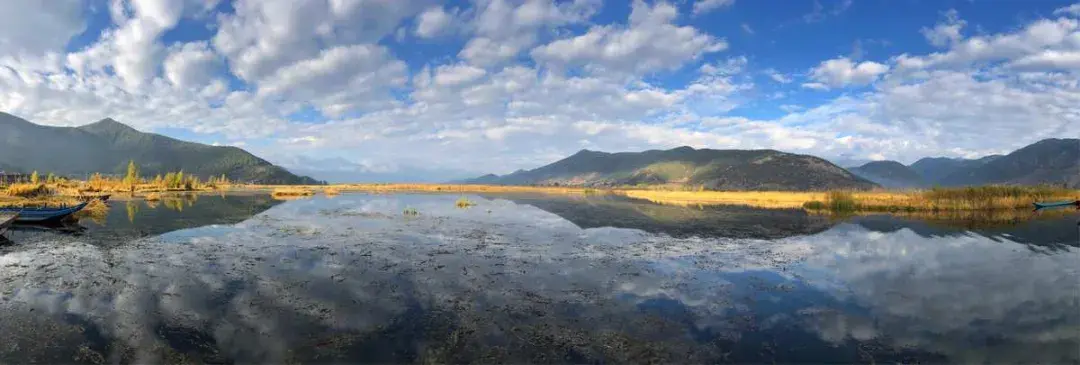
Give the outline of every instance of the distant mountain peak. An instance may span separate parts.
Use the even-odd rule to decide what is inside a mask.
[[[105,118],[94,123],[93,123],[78,127],[81,130],[94,132],[101,131],[131,131],[138,132],[137,130],[125,124],[119,122],[111,118]]]

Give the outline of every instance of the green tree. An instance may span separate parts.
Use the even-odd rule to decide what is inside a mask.
[[[35,169],[31,175],[30,179],[32,184],[38,184],[39,182],[39,175],[37,171]]]
[[[163,179],[163,184],[166,189],[171,188],[172,188],[175,181],[176,175],[174,172],[167,172]]]
[[[54,174],[50,172],[47,176],[46,182],[50,184],[55,183],[57,179],[56,178],[55,174]]]
[[[129,160],[129,164],[127,168],[127,172],[124,179],[124,183],[129,186],[132,191],[134,190],[135,186],[138,182],[139,178],[138,173],[138,169],[133,160]]]
[[[184,179],[184,175],[183,170],[180,170],[177,174],[175,178],[174,187],[177,188],[182,188],[185,180]]]

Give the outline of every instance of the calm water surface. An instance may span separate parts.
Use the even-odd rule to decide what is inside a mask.
[[[160,202],[112,201],[110,213],[63,232],[22,227],[8,234],[12,242],[0,247],[0,328],[6,336],[0,348],[0,362],[128,363],[463,362],[905,362],[1080,363],[1080,260],[1077,215],[1058,215],[1002,227],[974,228],[881,216],[835,220],[794,211],[770,211],[745,208],[687,209],[610,197],[471,196],[477,207],[456,209],[456,195],[347,195],[280,202],[262,194],[175,198]],[[405,218],[402,211],[411,207],[421,214]]]

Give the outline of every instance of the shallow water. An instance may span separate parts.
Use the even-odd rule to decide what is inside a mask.
[[[477,207],[455,208],[456,195],[345,195],[282,202],[250,195],[201,196],[178,203],[114,202],[105,221],[84,220],[76,234],[22,228],[9,234],[13,242],[0,249],[0,327],[8,337],[0,349],[2,362],[275,362],[786,362],[911,362],[1080,363],[1080,254],[1076,215],[1059,216],[990,230],[972,230],[884,216],[858,217],[842,221],[791,211],[768,211],[745,208],[680,208],[610,197],[471,196]],[[401,215],[408,206],[421,213],[413,218]]]

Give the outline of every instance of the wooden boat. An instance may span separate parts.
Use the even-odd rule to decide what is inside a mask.
[[[1043,203],[1037,202],[1033,203],[1035,207],[1035,209],[1039,209],[1055,207],[1076,206],[1080,207],[1080,200],[1075,201],[1069,201],[1053,202]]]
[[[17,214],[15,221],[17,223],[34,223],[53,222],[62,220],[83,209],[89,202],[84,202],[71,207],[49,208],[34,208],[8,207],[0,208],[0,214],[9,213]]]
[[[10,227],[14,223],[18,216],[18,213],[0,213],[0,235],[3,235]]]

